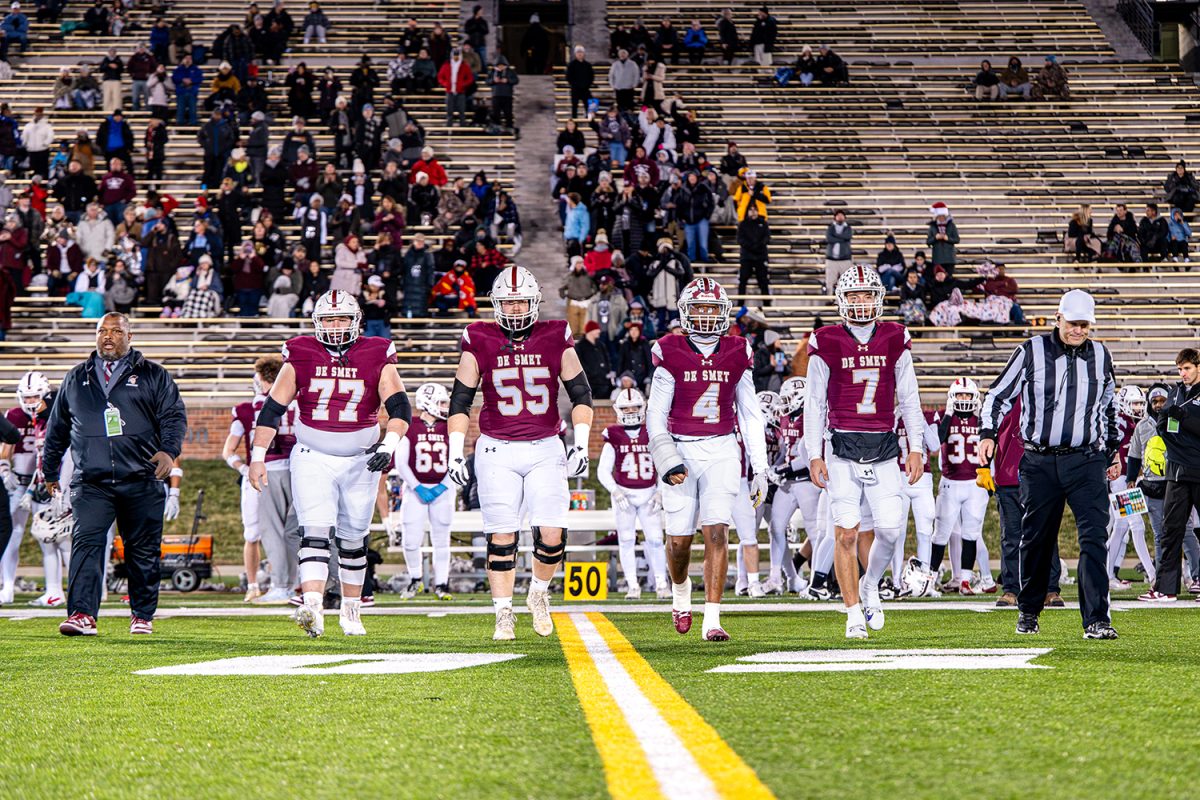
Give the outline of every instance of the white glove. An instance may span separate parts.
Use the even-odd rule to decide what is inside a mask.
[[[387,536],[388,543],[390,547],[398,547],[402,546],[401,534],[390,513],[383,516],[383,523]]]
[[[26,490],[21,496],[18,502],[19,508],[26,511],[30,511],[32,507],[32,495]]]
[[[617,509],[623,512],[627,512],[631,509],[631,504],[627,494],[624,490],[618,488],[611,493],[612,505]]]
[[[448,473],[452,481],[460,487],[465,487],[469,481],[469,471],[467,465],[466,459],[461,457],[453,460],[449,466]]]
[[[238,469],[239,474],[243,480],[248,480],[249,472],[249,464],[242,463]]]
[[[784,482],[782,477],[778,470],[771,468],[766,471],[766,476],[768,483],[778,486]]]
[[[180,508],[179,489],[175,488],[171,488],[167,497],[164,509],[164,520],[169,522],[175,520],[180,515]]]
[[[63,491],[59,491],[51,500],[50,504],[51,512],[54,516],[61,516],[71,512],[69,492]]]
[[[0,477],[6,490],[11,494],[20,491],[21,486],[15,473],[8,466],[0,467]]]
[[[757,508],[765,501],[768,491],[767,478],[764,473],[756,473],[750,483],[750,497],[753,507]]]
[[[575,478],[588,476],[589,460],[587,452],[585,448],[577,445],[572,447],[567,451],[568,477]]]
[[[663,500],[661,491],[656,491],[653,496],[651,502],[651,513],[656,514],[660,513],[663,509]]]

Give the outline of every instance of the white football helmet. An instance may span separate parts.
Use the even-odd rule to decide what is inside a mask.
[[[350,345],[359,337],[362,314],[357,300],[347,292],[340,290],[330,290],[320,296],[315,305],[311,316],[315,329],[315,336],[320,343],[331,347],[343,348]],[[332,318],[350,318],[350,324],[345,327],[331,327],[326,321]]]
[[[872,322],[880,318],[883,313],[883,302],[886,292],[877,270],[870,265],[858,264],[843,272],[838,280],[835,289],[835,296],[839,314],[846,322],[861,324]],[[861,292],[871,293],[872,299],[868,301],[850,302],[848,295]]]
[[[782,401],[781,397],[778,393],[771,391],[762,391],[757,393],[756,397],[767,424],[772,425],[777,424],[779,416],[782,410]]]
[[[720,336],[730,328],[729,314],[732,307],[732,302],[723,288],[717,281],[708,277],[701,277],[693,280],[683,289],[677,302],[681,326],[685,334],[703,336]],[[715,313],[698,313],[698,307],[715,307]]]
[[[521,332],[532,326],[538,319],[539,308],[542,297],[538,283],[531,272],[525,268],[514,264],[500,272],[494,280],[491,291],[494,318],[500,327],[511,333]],[[520,312],[503,312],[502,305],[505,301],[527,302],[527,310]]]
[[[947,411],[974,414],[978,413],[981,407],[980,391],[976,383],[970,378],[960,377],[953,382],[947,391]],[[969,394],[971,398],[963,400],[958,397],[959,394]]]
[[[31,534],[35,540],[47,544],[69,538],[72,534],[73,518],[69,508],[64,511],[56,511],[52,505],[34,514],[31,525]]]
[[[613,400],[613,408],[619,424],[628,427],[640,426],[644,423],[646,414],[646,402],[644,396],[638,389],[633,388],[619,389]]]
[[[416,391],[416,406],[418,410],[428,413],[438,419],[447,419],[449,415],[450,397],[444,386],[434,383],[424,383]]]
[[[41,403],[51,392],[51,385],[48,379],[42,372],[30,371],[24,374],[20,380],[16,391],[18,402],[23,411],[31,417],[35,415]]]
[[[803,410],[806,393],[806,377],[795,376],[784,381],[780,389],[781,405],[781,414],[792,414]]]
[[[1124,415],[1139,420],[1145,416],[1147,404],[1146,394],[1140,387],[1130,384],[1121,386],[1116,398],[1118,411]]]

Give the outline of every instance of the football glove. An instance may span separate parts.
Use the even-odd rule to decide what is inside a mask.
[[[6,461],[4,464],[0,464],[0,477],[6,490],[10,495],[19,491],[21,488],[18,478]]]
[[[754,508],[758,508],[765,500],[768,490],[767,477],[765,473],[757,473],[752,479],[750,485],[750,498]]]
[[[588,454],[585,448],[576,444],[568,450],[567,455],[568,477],[576,478],[581,477],[586,477],[588,472],[589,464]]]
[[[169,488],[164,509],[164,521],[174,521],[180,515],[180,501],[178,488]]]
[[[432,502],[434,498],[434,496],[430,488],[423,485],[418,485],[414,491],[423,504],[428,504]]]
[[[453,460],[449,466],[448,473],[452,481],[460,487],[465,487],[469,482],[470,477],[466,459],[461,457]]]
[[[651,513],[657,514],[663,511],[663,499],[660,491],[656,491],[652,497],[650,507]]]
[[[614,508],[624,512],[628,512],[631,506],[630,501],[626,492],[618,488],[611,493],[612,504]]]
[[[30,511],[32,507],[32,493],[26,490],[21,496],[18,502],[19,508],[26,511]]]
[[[390,468],[392,457],[392,448],[383,442],[378,442],[370,447],[366,452],[370,457],[367,462],[367,469],[372,472],[382,472]]]
[[[431,496],[430,502],[440,497],[443,493],[447,491],[447,486],[440,483],[433,486],[429,489]]]
[[[402,546],[402,539],[400,530],[392,519],[390,514],[383,515],[383,523],[385,530],[389,547],[398,547]]]
[[[989,467],[976,468],[977,477],[975,482],[977,486],[985,489],[990,493],[994,493],[996,488],[991,470]]]

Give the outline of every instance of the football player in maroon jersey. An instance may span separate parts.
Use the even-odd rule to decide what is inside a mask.
[[[903,483],[902,488],[902,528],[906,529],[910,510],[913,518],[916,538],[916,555],[910,558],[900,571],[896,571],[896,556],[893,555],[893,573],[901,577],[897,588],[900,595],[907,597],[940,596],[934,587],[936,575],[929,572],[929,565],[936,514],[936,504],[931,470],[928,468],[929,460],[940,452],[940,444],[937,429],[934,424],[936,412],[927,412],[921,436],[924,444],[926,470],[915,484]],[[906,459],[909,448],[909,437],[902,417],[897,408],[896,415],[896,430],[901,452],[898,458],[898,467],[904,466],[900,461]],[[903,538],[897,548],[903,558]]]
[[[765,589],[768,594],[784,594],[788,589],[799,591],[796,568],[788,544],[788,532],[794,512],[800,511],[810,545],[809,552],[820,542],[822,525],[818,513],[821,490],[812,483],[809,477],[809,458],[803,442],[803,422],[806,381],[805,377],[795,376],[784,381],[780,393],[782,408],[779,426],[779,454],[773,465],[774,479],[778,487],[775,492],[769,526],[771,549],[771,574]]]
[[[32,371],[24,374],[18,384],[16,393],[18,405],[8,410],[4,417],[19,431],[19,439],[14,443],[0,445],[0,475],[7,490],[12,522],[12,534],[0,555],[0,605],[13,603],[19,549],[29,515],[28,509],[21,506],[20,501],[27,490],[36,468],[36,418],[45,398],[51,394],[51,386],[48,379],[40,372]]]
[[[1144,568],[1147,582],[1152,586],[1156,578],[1156,570],[1145,539],[1145,524],[1140,513],[1121,517],[1110,506],[1110,534],[1108,542],[1108,572],[1110,576],[1110,589],[1117,590],[1129,589],[1130,583],[1120,579],[1118,574],[1119,566],[1125,555],[1128,538],[1132,533],[1135,549]],[[1119,493],[1129,488],[1125,476],[1128,454],[1134,429],[1146,415],[1146,395],[1140,387],[1127,383],[1118,390],[1116,398],[1118,429],[1122,437],[1118,452],[1121,474],[1109,482],[1110,493]]]
[[[451,397],[442,385],[426,382],[418,388],[415,395],[415,405],[419,415],[409,427],[396,452],[395,461],[396,470],[404,486],[401,503],[402,543],[410,584],[401,594],[402,599],[411,599],[423,589],[423,559],[420,551],[428,523],[433,551],[433,592],[439,600],[453,600],[449,590],[450,537],[454,511],[455,486],[448,476],[449,454],[447,422]]]
[[[272,604],[287,604],[297,580],[299,531],[292,500],[291,483],[287,478],[291,451],[295,443],[294,429],[297,406],[292,402],[266,455],[267,470],[279,473],[277,479],[268,483],[266,492],[262,495],[251,486],[248,477],[251,446],[256,419],[283,365],[279,356],[266,356],[255,361],[253,382],[255,393],[253,399],[233,406],[231,426],[221,453],[227,464],[241,475],[241,511],[244,540],[244,563],[248,584],[245,601]],[[264,594],[256,581],[260,558],[260,542],[265,550],[270,571],[271,589]],[[244,448],[245,457],[237,452]]]
[[[297,402],[296,445],[290,456],[292,494],[302,535],[299,554],[299,577],[304,598],[295,619],[311,637],[324,633],[323,594],[328,576],[331,530],[337,543],[342,600],[339,622],[345,635],[366,635],[360,616],[361,594],[367,567],[367,540],[378,484],[378,472],[386,470],[411,418],[410,405],[396,369],[396,350],[390,339],[360,336],[361,311],[356,300],[342,290],[332,290],[319,297],[312,314],[316,335],[292,337],[283,347],[284,364],[256,420],[249,476],[252,486],[260,491],[269,485],[266,456],[293,399]],[[388,414],[385,437],[380,442],[377,415],[381,402]]]
[[[463,331],[461,356],[452,393],[449,422],[450,474],[453,481],[463,487],[469,480],[464,451],[470,411],[476,391],[482,387],[483,403],[479,418],[480,435],[475,445],[474,465],[487,545],[488,573],[496,620],[493,640],[515,639],[512,602],[519,531],[524,521],[531,525],[534,543],[533,575],[526,600],[535,632],[544,637],[553,633],[548,586],[565,554],[565,538],[570,502],[568,479],[588,474],[588,443],[592,418],[591,390],[574,349],[574,340],[565,320],[538,321],[541,294],[535,278],[526,268],[512,264],[497,276],[490,291],[496,324],[481,321],[470,324]],[[561,381],[572,403],[574,445],[566,453],[559,435],[558,392]]]
[[[895,460],[900,451],[894,429],[897,402],[908,430],[920,430],[923,420],[908,331],[899,323],[881,320],[885,290],[874,267],[858,264],[846,271],[838,280],[835,293],[842,324],[822,327],[810,336],[803,439],[810,457],[810,475],[814,485],[828,490],[836,537],[835,569],[847,610],[846,637],[866,639],[868,626],[877,631],[885,624],[877,587],[902,534],[900,473]],[[866,574],[858,578],[858,533],[864,496],[873,517],[875,540],[870,549]],[[910,485],[917,482],[923,472],[923,443],[914,438],[904,465]]]
[[[667,517],[668,567],[672,580],[672,615],[675,628],[681,634],[689,631],[692,623],[690,566],[691,546],[698,522],[705,542],[704,566],[705,606],[702,634],[708,641],[727,641],[729,636],[720,625],[720,604],[726,579],[728,530],[742,482],[742,467],[735,429],[741,433],[753,477],[749,495],[754,508],[764,501],[767,490],[767,462],[764,421],[753,383],[751,348],[745,338],[727,335],[731,302],[719,283],[708,277],[693,279],[681,292],[677,305],[684,336],[659,338],[651,349],[655,364],[646,419],[654,463],[664,483],[663,504]]]
[[[657,486],[657,477],[649,448],[649,439],[645,429],[646,403],[641,391],[633,388],[619,389],[612,402],[618,422],[602,431],[604,442],[597,466],[597,479],[609,491],[615,515],[621,568],[627,583],[625,599],[636,600],[641,598],[641,588],[637,577],[636,536],[639,521],[644,534],[644,550],[659,599],[669,599],[671,595],[667,578],[665,548],[661,518],[661,494]]]

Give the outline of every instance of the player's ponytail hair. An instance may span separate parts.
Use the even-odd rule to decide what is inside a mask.
[[[282,368],[283,362],[281,357],[277,356],[264,356],[256,360],[254,364],[254,370],[265,382],[273,384]]]

